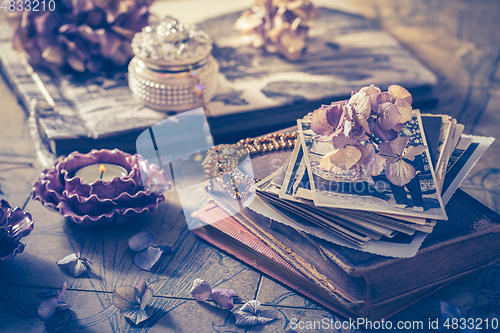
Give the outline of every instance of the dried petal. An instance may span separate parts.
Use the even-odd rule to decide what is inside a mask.
[[[404,123],[411,120],[412,118],[412,108],[410,104],[405,100],[397,98],[394,103],[401,115],[401,120],[400,118],[399,123]]]
[[[148,304],[151,300],[153,296],[153,291],[151,288],[147,288],[141,299],[140,305],[140,309],[143,310],[145,309]]]
[[[134,263],[140,268],[147,271],[150,271],[152,267],[160,258],[163,252],[161,249],[151,246],[145,250],[137,254],[134,259]]]
[[[129,319],[136,325],[147,319],[152,315],[154,311],[152,309],[144,310],[143,310],[138,307],[126,312],[122,312],[122,315]]]
[[[412,102],[412,97],[410,93],[404,88],[398,85],[392,85],[388,87],[388,93],[395,99],[402,99],[409,103],[411,106]]]
[[[277,318],[277,315],[275,310],[273,309],[264,309],[266,310],[259,311],[257,318],[259,322],[259,324],[265,324]]]
[[[372,130],[372,132],[375,136],[383,141],[389,141],[394,139],[398,137],[398,133],[395,129],[397,125],[392,129],[385,131],[381,129],[380,128],[375,121],[370,119],[369,123]]]
[[[137,288],[139,294],[139,298],[142,298],[147,289],[146,279],[140,279],[136,285],[135,288]]]
[[[349,141],[349,136],[345,136],[344,134],[340,134],[332,138],[332,144],[336,149],[343,148]]]
[[[130,238],[128,242],[130,248],[134,251],[140,251],[145,249],[151,245],[153,244],[155,238],[154,235],[149,232],[145,231],[143,231],[131,237]]]
[[[315,110],[312,115],[311,120],[311,129],[317,134],[323,136],[327,136],[332,134],[334,130],[333,129],[331,125],[330,125],[326,116],[328,110],[322,107],[320,108]]]
[[[320,168],[327,171],[332,171],[332,170],[334,166],[331,161],[330,158],[332,151],[324,156],[320,162],[319,167]]]
[[[381,92],[381,89],[377,87],[373,84],[372,84],[368,87],[364,87],[359,90],[359,92],[363,92],[369,95],[373,94],[377,94]]]
[[[409,137],[400,136],[399,137],[391,141],[389,141],[390,149],[391,147],[392,152],[398,156],[402,156],[405,149],[409,141]]]
[[[389,163],[386,165],[385,172],[387,179],[393,184],[399,186],[403,186],[409,183],[416,175],[416,171],[414,167],[410,164],[401,159],[394,163]]]
[[[379,104],[377,111],[378,115],[377,122],[377,126],[379,126],[381,130],[386,131],[392,129],[395,125],[399,123],[402,116],[397,107],[393,104],[389,102],[384,102],[386,103]]]
[[[224,288],[217,288],[213,290],[210,296],[210,298],[213,300],[221,307],[228,310],[232,310],[234,306],[233,301],[234,298],[238,295],[232,290]]]
[[[87,266],[81,260],[77,260],[72,262],[67,265],[69,273],[75,277],[77,277],[87,271]]]
[[[362,155],[361,151],[357,148],[353,146],[346,146],[343,148],[341,148],[329,154],[330,160],[333,165],[337,168],[341,170],[348,170],[355,165],[360,159]]]
[[[65,265],[71,262],[76,261],[77,261],[80,256],[80,255],[78,252],[77,254],[73,253],[73,254],[68,255],[59,261],[58,260],[57,265]]]
[[[59,305],[58,299],[54,297],[43,301],[38,308],[38,313],[39,317],[43,320],[47,320],[55,313],[56,309]]]
[[[195,279],[193,283],[193,287],[191,289],[191,293],[194,298],[199,301],[204,301],[209,300],[212,293],[212,290],[210,286],[206,281],[199,279]]]
[[[236,323],[237,326],[252,326],[258,324],[265,324],[273,320],[277,317],[276,311],[272,309],[262,310],[264,311],[259,310],[261,302],[254,300],[252,300],[247,302],[235,313]]]
[[[50,64],[61,65],[64,63],[64,56],[65,58],[64,52],[62,49],[55,45],[51,45],[46,48],[45,49],[42,54],[42,58]]]
[[[53,297],[45,300],[41,303],[38,309],[38,314],[42,320],[48,320],[55,312],[58,307],[65,309],[69,308],[67,304],[61,301],[64,298],[67,286],[67,282],[65,281],[62,286],[61,291],[57,297]]]
[[[413,161],[415,157],[423,153],[427,148],[428,147],[424,145],[421,145],[417,146],[409,146],[403,156],[406,159]]]
[[[363,167],[370,175],[375,176],[379,175],[383,170],[386,162],[385,158],[375,152],[375,148],[370,144],[366,145],[360,145],[356,147],[362,152],[362,156],[359,162]]]
[[[116,289],[113,293],[113,302],[115,305],[125,317],[129,319],[136,325],[152,316],[153,310],[151,309],[145,310],[153,295],[152,289],[148,288],[144,279],[142,279],[137,283],[136,287],[130,286],[123,286]]]
[[[362,115],[366,120],[370,115],[371,113],[371,105],[370,96],[365,92],[359,92],[355,94],[349,99],[348,105],[351,105],[354,109],[356,114]]]
[[[77,277],[87,271],[91,262],[85,258],[80,257],[80,253],[75,254],[70,254],[56,263],[59,267],[67,269],[69,273],[75,277]]]
[[[137,288],[132,286],[121,286],[116,289],[113,293],[113,302],[116,307],[121,311],[129,311],[136,307],[140,305],[139,300],[139,292]]]

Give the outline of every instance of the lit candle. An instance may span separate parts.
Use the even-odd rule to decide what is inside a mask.
[[[121,166],[114,164],[110,164],[105,163],[101,164],[95,164],[89,165],[80,169],[76,172],[75,176],[79,177],[85,182],[89,183],[93,183],[100,179],[104,181],[109,181],[116,177],[124,177],[128,174],[126,169]]]

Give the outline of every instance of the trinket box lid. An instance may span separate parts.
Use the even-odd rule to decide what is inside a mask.
[[[193,25],[184,24],[171,17],[167,16],[161,22],[152,24],[142,29],[142,31],[136,34],[131,43],[134,54],[144,62],[146,66],[152,69],[163,70],[174,70],[177,66],[181,67],[191,65],[195,66],[199,63],[204,61],[211,54],[212,46],[212,40],[209,35],[202,30]]]

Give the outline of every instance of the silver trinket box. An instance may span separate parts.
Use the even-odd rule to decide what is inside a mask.
[[[214,96],[217,85],[217,77],[219,66],[211,54],[212,48],[212,40],[205,32],[192,25],[183,24],[170,17],[166,17],[159,23],[153,24],[144,28],[134,36],[131,46],[135,56],[130,62],[128,70],[130,88],[135,95],[151,108],[161,111],[184,111],[205,105]]]

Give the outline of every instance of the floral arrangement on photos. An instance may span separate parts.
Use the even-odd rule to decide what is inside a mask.
[[[415,146],[407,146],[410,138],[399,135],[406,122],[412,120],[412,96],[406,89],[398,85],[390,85],[387,92],[382,92],[378,87],[371,85],[352,93],[350,100],[345,100],[322,106],[313,112],[311,120],[311,129],[318,135],[315,140],[321,142],[331,142],[332,150],[323,157],[319,165],[320,169],[347,176],[351,179],[365,179],[365,175],[378,176],[384,171],[389,182],[400,187],[409,183],[416,175],[416,170],[412,163],[417,156],[424,152],[427,146],[423,145]]]

